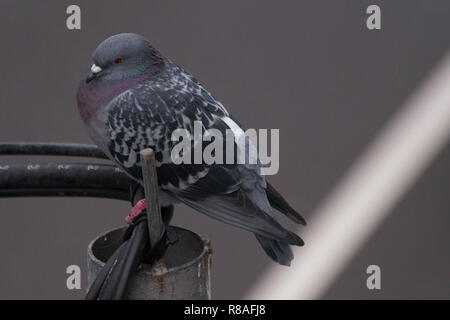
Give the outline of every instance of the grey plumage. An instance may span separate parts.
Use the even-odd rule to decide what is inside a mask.
[[[139,151],[149,147],[155,150],[158,180],[163,198],[171,202],[181,202],[201,212],[226,223],[254,232],[259,242],[269,256],[280,264],[289,265],[293,257],[290,245],[303,245],[303,241],[295,234],[283,228],[274,218],[272,206],[298,223],[306,224],[304,220],[282,197],[274,188],[267,184],[261,173],[261,164],[174,164],[171,158],[171,153],[174,143],[171,139],[172,131],[182,128],[193,134],[193,121],[200,121],[204,130],[214,128],[225,134],[230,122],[240,125],[228,112],[196,79],[183,69],[162,56],[141,36],[130,34],[120,34],[105,40],[97,49],[93,56],[94,63],[105,75],[90,73],[85,80],[80,83],[78,94],[78,106],[92,138],[108,156],[137,181],[141,181],[141,173]],[[120,56],[120,68],[114,64]]]

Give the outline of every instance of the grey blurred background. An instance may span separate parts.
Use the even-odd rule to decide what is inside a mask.
[[[430,69],[450,47],[450,4],[449,0],[395,1],[206,1],[39,1],[0,0],[0,109],[0,141],[46,141],[91,143],[77,112],[75,97],[77,82],[88,69],[93,50],[105,37],[122,32],[134,32],[144,35],[164,54],[193,73],[247,128],[280,128],[280,172],[268,179],[307,218],[388,119],[414,90]],[[110,200],[71,198],[0,199],[0,299],[81,299],[86,288],[86,248],[89,241],[105,230],[122,225],[131,207],[128,203]],[[323,298],[427,298],[448,299],[450,286],[449,146],[447,146],[328,291]],[[271,262],[265,255],[251,234],[218,222],[181,205],[176,208],[175,224],[190,229],[212,240],[214,250],[212,281],[213,298],[240,298]],[[78,264],[83,270],[83,289],[70,291],[66,288],[66,266]],[[366,7],[371,4],[379,4],[382,11],[382,31],[369,31],[366,27]],[[366,287],[366,267],[377,263],[382,269],[382,291],[369,291]],[[66,9],[69,4],[78,4],[82,11],[82,31],[69,31],[66,27]],[[1,157],[0,163],[32,161],[23,157]],[[296,228],[284,219],[279,219],[286,226]],[[33,158],[36,162],[53,159]]]

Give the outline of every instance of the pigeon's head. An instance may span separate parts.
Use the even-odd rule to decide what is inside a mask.
[[[85,80],[86,83],[104,83],[119,82],[131,79],[138,79],[157,74],[163,68],[164,60],[160,54],[150,45],[149,41],[140,35],[129,33],[122,33],[110,37],[103,41],[96,49],[93,54],[90,70]]]

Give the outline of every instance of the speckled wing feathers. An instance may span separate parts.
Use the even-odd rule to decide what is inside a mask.
[[[173,165],[170,153],[174,143],[171,139],[172,132],[177,129],[187,129],[192,135],[194,121],[201,121],[204,129],[214,127],[220,127],[220,117],[228,115],[226,110],[212,98],[210,94],[195,81],[180,70],[175,70],[179,72],[162,79],[158,82],[148,81],[138,85],[120,94],[108,104],[107,130],[110,136],[109,151],[123,169],[135,178],[140,179],[140,166],[139,151],[149,147],[155,150],[155,157],[157,162],[159,182],[161,186],[168,188],[183,188],[206,175],[208,171],[208,166],[204,164],[193,164]]]

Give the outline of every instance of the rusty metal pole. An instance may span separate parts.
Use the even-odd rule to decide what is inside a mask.
[[[171,238],[176,239],[170,242],[164,255],[160,260],[151,265],[141,263],[136,274],[131,276],[124,298],[129,299],[149,300],[164,299],[211,299],[211,292],[210,279],[212,250],[209,241],[190,231],[179,227],[169,226],[167,232],[171,232]],[[156,170],[153,150],[146,149],[141,151],[141,159],[143,174],[143,183],[146,201],[150,242],[152,246],[157,243],[163,234],[165,226],[161,218]],[[90,286],[106,262],[121,244],[126,227],[114,229],[101,235],[88,244],[88,285]]]
[[[158,186],[154,153],[152,149],[148,148],[140,151],[142,169],[143,183],[145,194],[147,213],[148,218],[147,220],[151,247],[153,247],[160,239],[164,232],[164,225],[162,221],[158,192]]]

